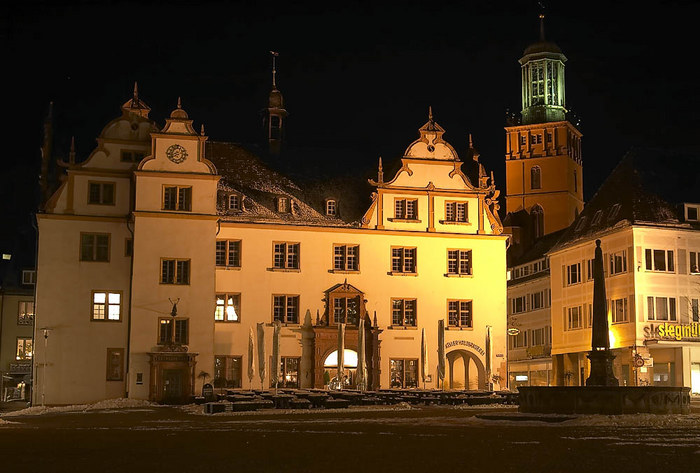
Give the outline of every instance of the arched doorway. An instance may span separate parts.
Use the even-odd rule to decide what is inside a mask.
[[[343,358],[343,363],[344,373],[346,377],[344,387],[355,387],[355,375],[358,363],[358,356],[356,350],[344,349]],[[332,380],[337,377],[338,363],[338,350],[333,350],[324,358],[324,378]],[[327,371],[328,376],[325,375]]]
[[[486,389],[486,371],[482,361],[474,354],[466,350],[454,350],[446,354],[447,364],[447,373],[446,382],[448,389],[482,390]]]

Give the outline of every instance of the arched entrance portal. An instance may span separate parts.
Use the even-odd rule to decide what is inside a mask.
[[[344,373],[346,377],[345,382],[345,387],[355,387],[355,377],[358,361],[357,351],[349,349],[344,349],[343,360]],[[334,350],[325,357],[324,362],[324,372],[328,372],[328,376],[331,380],[337,377],[338,363],[338,350]]]
[[[477,355],[466,350],[455,350],[446,354],[447,364],[447,372],[446,382],[448,389],[486,390],[486,371],[482,362]]]

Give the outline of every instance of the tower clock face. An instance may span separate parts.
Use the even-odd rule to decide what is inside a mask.
[[[182,163],[187,158],[188,154],[185,148],[178,144],[172,144],[166,151],[166,155],[168,159],[177,164]]]

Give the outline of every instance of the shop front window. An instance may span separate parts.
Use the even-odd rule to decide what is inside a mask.
[[[418,359],[390,359],[390,388],[417,388],[418,372]]]

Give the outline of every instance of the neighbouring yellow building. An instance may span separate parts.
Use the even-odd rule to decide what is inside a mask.
[[[368,389],[437,387],[438,321],[443,320],[446,361],[445,388],[500,389],[506,385],[506,240],[498,214],[498,191],[471,148],[464,163],[431,115],[404,153],[394,174],[385,178],[381,160],[369,206],[361,219],[351,219],[344,206],[356,197],[337,190],[311,200],[307,190],[275,171],[242,145],[208,141],[203,128],[196,130],[180,102],[161,128],[149,118],[150,110],[136,92],[122,107],[122,114],[104,127],[94,151],[80,164],[72,152],[62,184],[37,216],[39,231],[36,314],[37,325],[48,332],[46,346],[36,346],[34,402],[65,404],[119,397],[181,402],[200,392],[205,381],[222,388],[325,387],[337,369],[338,323],[346,323],[344,366],[351,386],[355,385],[359,320],[364,320]],[[282,118],[287,117],[280,92],[274,87],[268,110],[271,155],[280,154]],[[273,322],[281,322],[279,379],[271,379]],[[428,354],[425,372],[420,368],[423,332]],[[264,358],[258,356],[258,331],[264,332]],[[249,357],[249,340],[253,341],[255,356]],[[261,379],[261,360],[267,367]]]

